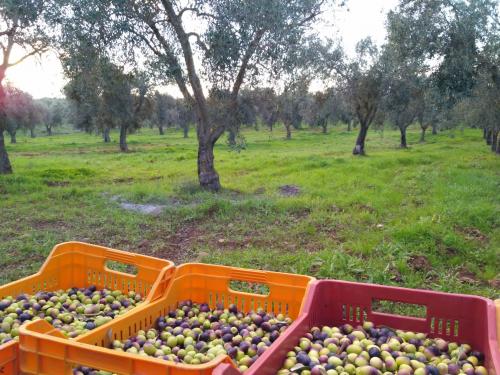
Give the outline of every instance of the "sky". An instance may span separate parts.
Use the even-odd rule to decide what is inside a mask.
[[[377,44],[382,44],[386,35],[384,25],[386,12],[397,5],[397,0],[348,0],[347,6],[338,10],[317,29],[320,34],[330,37],[342,37],[344,48],[348,54],[352,54],[357,41],[370,35]],[[61,66],[55,53],[50,51],[40,58],[36,57],[28,59],[7,71],[7,79],[15,86],[31,94],[34,98],[51,97],[63,97],[62,91],[65,81]],[[174,96],[176,91],[171,91]]]

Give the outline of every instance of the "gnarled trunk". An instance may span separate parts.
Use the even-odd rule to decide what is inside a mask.
[[[406,128],[405,126],[400,126],[399,128],[401,133],[400,140],[401,140],[400,145],[401,148],[407,148]]]
[[[494,152],[498,152],[498,147],[499,149],[498,143],[499,139],[499,131],[498,129],[494,129],[492,132],[491,141],[491,150]]]
[[[432,135],[437,135],[437,129],[438,129],[436,124],[432,124]]]
[[[104,143],[109,143],[111,142],[110,135],[110,128],[106,127],[105,129],[104,127],[103,135],[103,139]]]
[[[16,144],[17,142],[16,133],[18,133],[14,130],[15,131],[11,131],[9,132],[11,143],[12,144]]]
[[[322,122],[321,127],[322,125],[322,132],[323,134],[327,134],[327,128],[328,124],[325,120],[325,122]]]
[[[420,143],[424,143],[425,141],[425,135],[427,128],[427,126],[423,127],[424,126],[421,126],[421,130]]]
[[[487,129],[486,134],[486,138],[485,136],[486,141],[486,145],[491,145],[492,143],[492,129]]]
[[[353,155],[365,155],[365,142],[367,134],[368,128],[368,126],[361,124],[360,125],[360,129],[356,142],[355,146],[353,150]]]
[[[159,131],[159,135],[164,135],[164,129],[162,125],[159,125],[158,127]]]
[[[0,131],[0,174],[8,174],[12,173],[12,168],[5,145],[4,138],[4,132],[1,128]]]
[[[290,140],[292,136],[291,129],[292,125],[289,123],[285,122],[284,125],[286,129],[286,139],[289,140]]]
[[[233,128],[229,128],[228,131],[228,144],[231,146],[236,146],[236,132]]]
[[[127,126],[123,125],[120,128],[120,139],[119,143],[120,147],[120,151],[125,152],[129,151],[128,150],[127,139]]]
[[[215,169],[214,164],[214,146],[215,142],[211,142],[210,140],[205,140],[200,137],[198,147],[198,175],[200,186],[204,189],[212,191],[219,191],[221,187],[218,174]]]
[[[33,127],[34,128],[30,128],[30,136],[31,138],[35,138],[36,136],[35,132],[35,128]]]

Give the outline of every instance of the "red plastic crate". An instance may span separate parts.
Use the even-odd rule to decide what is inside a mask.
[[[384,325],[392,328],[426,333],[432,337],[440,337],[444,339],[461,343],[468,343],[485,354],[485,366],[491,375],[500,374],[500,354],[497,341],[495,304],[490,300],[481,297],[377,285],[331,280],[322,280],[311,283],[301,317],[294,322],[244,375],[274,375],[281,367],[288,351],[293,350],[300,338],[314,326],[350,324],[357,325],[366,320],[378,325]],[[420,318],[376,312],[372,310],[373,300],[398,302],[426,306],[425,318]],[[213,375],[236,375],[240,373],[228,366],[220,365]]]

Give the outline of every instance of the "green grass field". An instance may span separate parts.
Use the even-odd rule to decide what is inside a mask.
[[[112,134],[113,144],[104,145],[99,137],[78,133],[31,139],[20,136],[17,144],[8,146],[15,173],[9,176],[0,176],[0,257],[2,283],[25,276],[36,271],[55,244],[70,240],[79,240],[171,259],[177,263],[199,261],[306,274],[322,278],[333,278],[474,294],[498,298],[500,278],[500,160],[484,144],[479,130],[444,132],[436,136],[429,135],[426,144],[419,144],[417,128],[409,134],[410,149],[398,149],[398,132],[370,133],[367,143],[368,157],[355,157],[350,154],[357,134],[333,128],[327,136],[311,130],[296,131],[291,141],[283,141],[283,131],[245,131],[247,149],[239,153],[230,150],[222,139],[216,147],[216,164],[225,190],[217,195],[199,191],[196,181],[196,143],[194,137],[184,140],[180,131],[167,133],[162,138],[149,128],[129,137],[130,154],[117,152],[117,134]],[[120,208],[120,202],[161,205],[165,208],[160,215],[147,215]],[[298,195],[284,196],[279,188],[285,185],[295,185],[301,190]]]

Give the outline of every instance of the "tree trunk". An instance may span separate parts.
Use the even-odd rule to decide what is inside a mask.
[[[31,138],[35,138],[36,137],[35,130],[34,128],[30,128],[30,136]]]
[[[104,143],[109,143],[111,142],[110,135],[110,128],[106,127],[103,132],[103,139]]]
[[[285,125],[286,131],[286,139],[289,140],[290,140],[292,136],[291,129],[291,124],[287,123],[283,124]]]
[[[52,136],[52,127],[50,126],[46,126],[46,128],[48,136]]]
[[[187,125],[183,127],[183,134],[184,138],[188,138],[189,129],[189,125]]]
[[[273,127],[274,123],[270,123],[269,126],[271,134],[273,131]]]
[[[215,169],[214,164],[214,143],[203,139],[199,139],[198,152],[198,175],[200,186],[204,189],[211,191],[219,191],[221,187],[218,174]]]
[[[492,152],[498,152],[498,140],[499,130],[495,129],[492,131],[491,142],[491,148]]]
[[[402,126],[399,127],[401,135],[401,140],[400,147],[403,148],[407,148],[406,130],[406,127]]]
[[[1,128],[0,131],[0,174],[8,174],[12,173],[12,169],[8,155],[5,145],[4,138],[4,132]]]
[[[120,128],[120,151],[125,152],[129,151],[128,150],[127,139],[127,126],[123,125]]]
[[[421,127],[421,132],[420,143],[424,143],[425,141],[425,135],[427,128],[428,127]]]
[[[234,129],[230,128],[228,130],[228,144],[231,146],[236,146],[236,133]]]
[[[162,125],[159,125],[158,127],[159,131],[159,135],[164,135],[164,129]]]
[[[486,134],[486,145],[491,145],[492,139],[492,129],[487,129]]]
[[[16,132],[17,131],[10,131],[9,134],[10,134],[11,144],[15,144],[17,143]]]
[[[437,135],[437,126],[436,124],[432,124],[432,135]]]
[[[356,142],[355,147],[353,150],[353,155],[365,155],[365,142],[367,134],[368,128],[368,126],[364,126],[363,124],[360,124],[360,129]]]
[[[487,137],[487,128],[483,128],[483,139],[485,139],[486,141]]]
[[[354,120],[350,120],[347,124],[347,130],[348,132],[352,131],[353,121]]]
[[[329,123],[325,122],[321,124],[322,128],[322,132],[323,134],[327,134],[327,128],[328,124]]]

